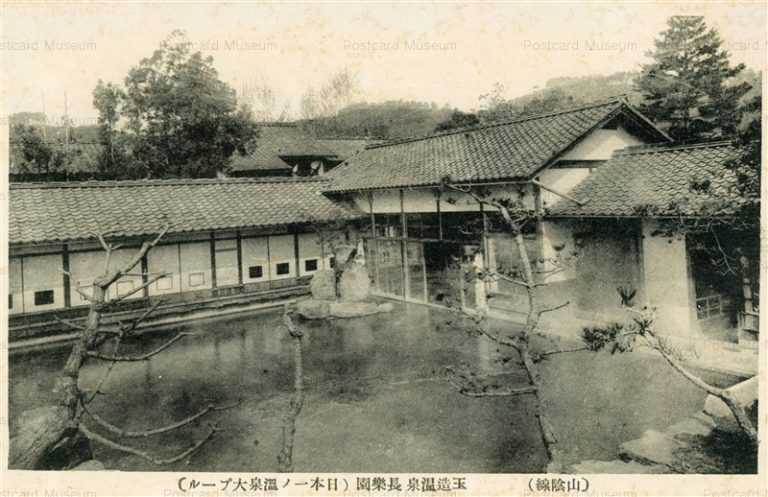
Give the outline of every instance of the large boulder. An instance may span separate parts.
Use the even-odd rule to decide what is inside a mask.
[[[360,264],[350,264],[344,271],[341,276],[339,283],[339,293],[340,301],[345,302],[360,302],[366,300],[370,296],[371,286],[370,281],[366,267]]]
[[[308,299],[297,302],[296,307],[296,312],[305,319],[324,319],[330,317],[330,302],[325,300]]]
[[[324,269],[316,272],[313,276],[310,282],[310,288],[313,299],[324,300],[335,300],[336,296],[336,277],[334,271],[331,269]]]

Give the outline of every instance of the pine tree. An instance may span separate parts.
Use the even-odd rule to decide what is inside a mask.
[[[637,88],[645,98],[641,110],[656,121],[668,127],[668,133],[675,139],[685,141],[734,134],[738,121],[737,107],[739,99],[751,88],[747,83],[733,84],[731,80],[745,68],[743,64],[731,66],[728,52],[722,48],[722,41],[715,29],[709,29],[701,16],[673,16],[668,21],[668,27],[655,42],[655,50],[646,54],[653,59],[651,63],[643,66],[641,75],[636,81]]]

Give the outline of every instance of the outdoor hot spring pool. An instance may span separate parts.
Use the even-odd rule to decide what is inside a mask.
[[[466,362],[485,374],[499,371],[495,343],[443,326],[440,309],[398,303],[391,314],[348,320],[305,323],[304,367],[306,398],[297,426],[293,468],[299,472],[454,472],[538,472],[545,467],[545,455],[527,398],[471,398],[460,395],[444,377],[444,367]],[[183,328],[197,333],[147,361],[117,364],[92,409],[122,429],[139,430],[166,425],[195,413],[211,399],[223,404],[243,399],[239,407],[205,416],[198,426],[130,444],[152,450],[157,456],[169,456],[182,451],[205,432],[209,421],[224,429],[187,463],[158,467],[137,457],[94,444],[95,455],[108,469],[125,470],[276,472],[283,417],[293,386],[292,344],[278,312],[267,312],[225,320],[208,321]],[[579,352],[555,356],[542,367],[552,420],[569,464],[588,459],[615,459],[619,443],[639,437],[646,429],[661,429],[703,408],[704,394],[674,372],[659,357],[638,353],[613,356],[607,353]],[[13,435],[19,413],[52,402],[54,382],[71,347],[66,346],[10,356],[10,428]],[[95,385],[105,365],[92,363],[83,370],[81,386]],[[168,338],[172,331],[147,334],[142,349],[149,350]],[[509,374],[508,381],[524,385],[522,372]],[[722,385],[734,382],[735,378],[706,376]]]

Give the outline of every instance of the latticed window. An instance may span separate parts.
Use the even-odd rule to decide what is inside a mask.
[[[714,294],[713,295],[702,297],[696,299],[697,317],[700,320],[704,320],[723,315],[723,303],[720,295]]]

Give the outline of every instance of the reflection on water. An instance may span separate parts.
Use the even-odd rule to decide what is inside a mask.
[[[294,467],[299,472],[532,472],[543,468],[544,456],[526,398],[469,399],[460,395],[441,377],[445,366],[467,361],[484,374],[498,370],[496,344],[439,326],[441,312],[417,305],[398,305],[392,314],[358,319],[303,323],[306,401],[297,426]],[[292,391],[293,369],[290,339],[277,311],[228,320],[210,321],[183,329],[196,332],[148,361],[117,364],[91,408],[122,429],[137,430],[166,425],[194,413],[210,401],[230,403],[243,399],[238,408],[209,415],[201,422],[178,433],[138,442],[163,456],[183,450],[205,433],[207,422],[214,422],[224,430],[186,465],[158,468],[137,458],[96,446],[96,455],[109,468],[127,470],[242,471],[275,471],[282,416]],[[632,355],[622,358],[580,353],[545,366],[545,378],[551,391],[555,427],[566,435],[574,462],[585,458],[612,459],[620,442],[640,435],[645,429],[662,427],[701,408],[704,397],[662,364],[648,356]],[[13,434],[20,412],[53,402],[52,388],[70,347],[13,355],[10,361],[10,426]],[[120,346],[123,354],[152,349],[169,338],[169,332],[147,334],[141,342]],[[106,365],[91,362],[82,371],[81,387],[95,386]],[[508,376],[516,385],[525,380],[520,373]]]

